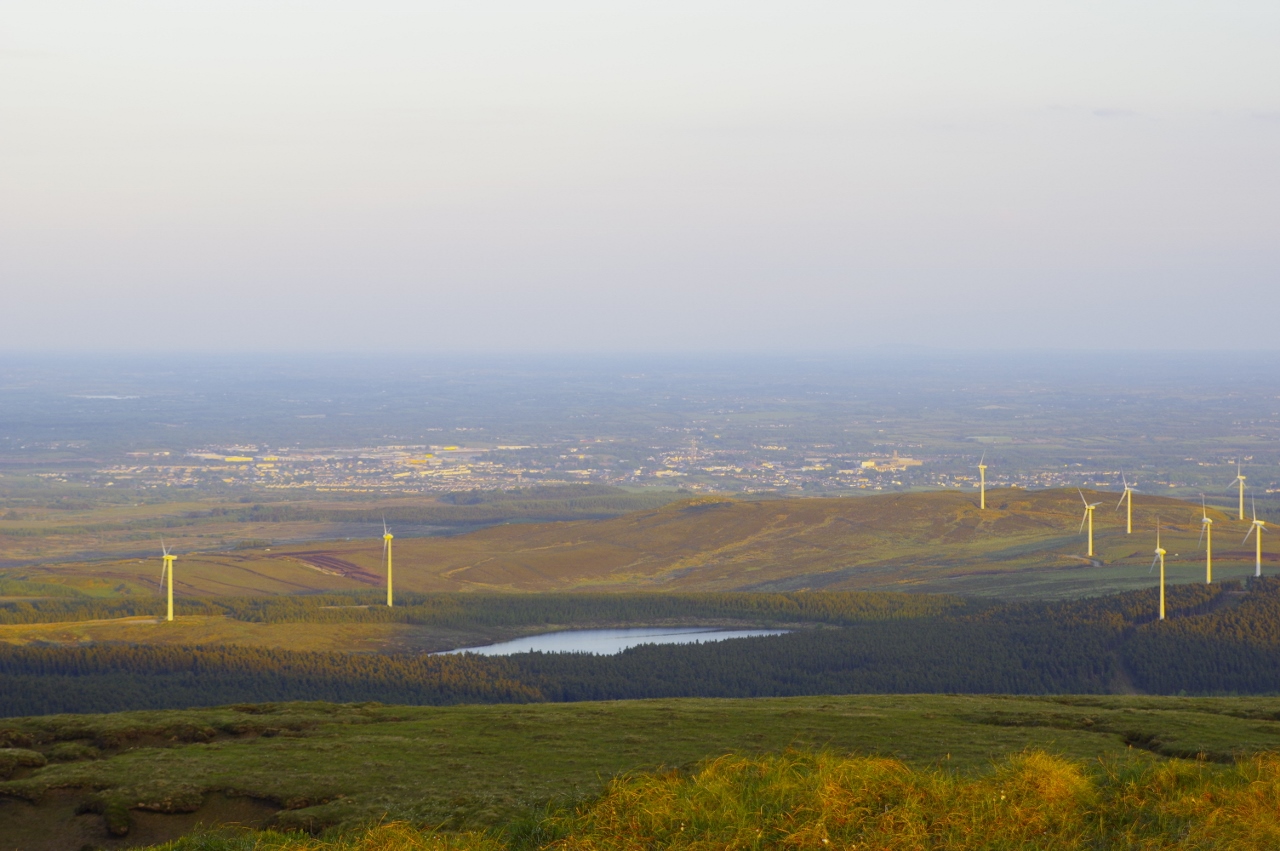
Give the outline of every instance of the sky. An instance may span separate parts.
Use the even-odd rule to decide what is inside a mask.
[[[798,352],[905,346],[975,349],[1280,349],[1280,132],[1280,4],[1270,0],[773,2],[390,2],[82,2],[6,0],[0,14],[0,350],[79,352]]]

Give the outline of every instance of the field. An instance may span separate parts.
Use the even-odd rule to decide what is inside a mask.
[[[1157,521],[1163,529],[1170,583],[1204,581],[1203,552],[1199,545],[1200,507],[1176,499],[1142,496],[1135,503],[1134,534],[1126,535],[1122,517],[1113,511],[1116,494],[1086,491],[1088,500],[1103,503],[1095,522],[1095,558],[1088,558],[1085,537],[1079,530],[1082,506],[1075,490],[991,490],[987,512],[978,511],[973,495],[948,491],[850,498],[745,500],[703,496],[610,518],[543,523],[508,523],[457,535],[395,540],[396,587],[406,591],[704,591],[901,590],[1015,598],[1070,598],[1148,587]],[[227,550],[180,552],[176,584],[179,596],[212,596],[368,589],[382,584],[380,526],[361,539]],[[135,558],[13,568],[3,575],[99,593],[155,593],[158,560]],[[1240,543],[1249,525],[1210,507],[1215,536],[1215,579],[1240,579],[1252,574],[1253,546]],[[1264,553],[1264,570],[1280,563],[1275,553]]]
[[[37,851],[92,843],[104,849],[165,840],[189,830],[202,820],[307,828],[353,824],[385,815],[456,829],[496,826],[546,804],[597,795],[620,772],[668,767],[686,770],[708,756],[820,749],[897,758],[914,767],[942,766],[975,777],[990,772],[993,762],[1031,747],[1089,763],[1099,758],[1154,760],[1200,757],[1212,771],[1226,771],[1235,757],[1280,748],[1280,698],[1003,697],[926,695],[734,700],[667,700],[516,706],[408,707],[375,705],[289,704],[92,716],[48,716],[0,721],[10,779],[0,783],[0,847]],[[130,831],[120,839],[107,836],[107,824]]]

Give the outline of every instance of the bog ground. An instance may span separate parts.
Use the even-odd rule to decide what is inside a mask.
[[[457,828],[491,826],[553,800],[597,795],[618,772],[666,766],[686,769],[708,756],[818,748],[893,756],[917,766],[942,765],[980,774],[997,758],[1032,747],[1078,759],[1136,753],[1150,759],[1192,758],[1223,766],[1237,756],[1280,747],[1280,698],[965,697],[908,695],[738,700],[666,700],[519,706],[410,707],[374,705],[290,704],[89,716],[48,716],[0,721],[11,778],[0,785],[0,847],[40,851],[93,843],[109,849],[181,835],[203,819],[305,827],[353,823],[386,815]],[[107,821],[131,827],[128,836],[110,838]]]

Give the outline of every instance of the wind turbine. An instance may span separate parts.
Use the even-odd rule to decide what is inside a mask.
[[[985,474],[987,467],[985,464],[985,449],[977,467],[980,474],[980,510],[985,510]]]
[[[1202,527],[1201,540],[1205,542],[1206,546],[1206,584],[1212,584],[1212,528],[1213,520],[1207,516],[1207,509],[1204,496],[1202,493]]]
[[[1126,534],[1132,534],[1132,494],[1136,491],[1136,487],[1132,486],[1127,482],[1127,479],[1122,472],[1122,480],[1124,483],[1124,490],[1120,500],[1117,504],[1116,509],[1119,510],[1120,506],[1127,501],[1127,519]]]
[[[1161,547],[1160,540],[1160,528],[1159,521],[1157,518],[1157,546],[1155,550],[1155,558],[1152,563],[1149,574],[1158,561],[1160,568],[1159,601],[1159,620],[1164,620],[1166,615],[1165,594],[1165,556],[1167,551]]]
[[[1261,577],[1262,533],[1266,524],[1257,518],[1256,509],[1256,501],[1253,504],[1253,517],[1250,528],[1247,533],[1242,543],[1247,542],[1250,536],[1256,532],[1256,548],[1255,577]]]
[[[393,604],[392,571],[392,544],[393,536],[389,531],[384,517],[383,523],[384,527],[383,543],[384,541],[384,556],[386,565],[387,581],[387,606],[392,608]]]
[[[167,613],[166,620],[171,622],[173,618],[173,567],[176,556],[172,555],[162,539],[162,556],[163,562],[161,580],[162,584],[167,580]]]
[[[1246,477],[1242,474],[1240,460],[1237,463],[1237,475],[1235,484],[1238,484],[1239,490],[1239,520],[1243,521],[1246,519],[1245,512],[1245,483]]]
[[[1089,504],[1084,497],[1082,491],[1078,488],[1083,503],[1085,507],[1085,511],[1080,528],[1082,532],[1087,522],[1088,528],[1088,550],[1087,554],[1090,558],[1094,556],[1093,537],[1093,512],[1100,503]]]

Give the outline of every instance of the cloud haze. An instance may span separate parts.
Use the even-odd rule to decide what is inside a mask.
[[[1277,347],[1264,333],[1280,304],[1280,4],[1261,2],[586,3],[82,3],[11,0],[0,14],[0,272],[5,285],[4,349],[719,350],[837,349],[885,342],[959,346]]]

